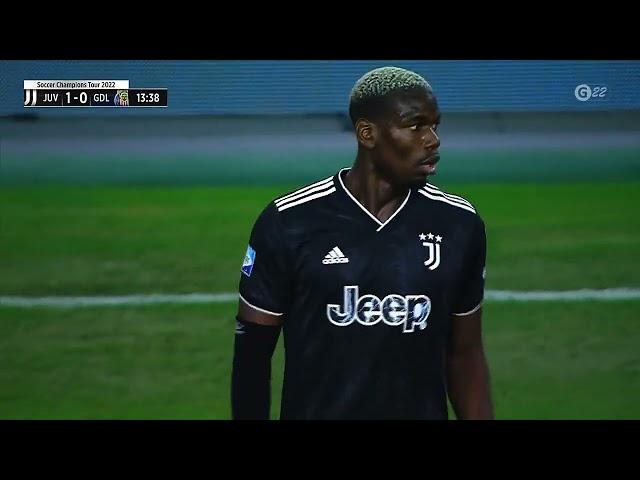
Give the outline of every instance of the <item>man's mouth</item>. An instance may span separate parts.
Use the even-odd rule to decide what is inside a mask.
[[[440,156],[439,154],[435,154],[424,159],[419,163],[422,165],[435,165],[440,160]]]
[[[419,165],[421,170],[428,175],[433,175],[436,170],[436,164],[440,161],[440,156],[437,154],[428,157],[422,160]]]

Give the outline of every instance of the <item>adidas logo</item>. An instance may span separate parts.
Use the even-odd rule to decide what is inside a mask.
[[[347,263],[350,261],[336,245],[327,255],[326,255],[322,262],[324,264],[328,264]]]

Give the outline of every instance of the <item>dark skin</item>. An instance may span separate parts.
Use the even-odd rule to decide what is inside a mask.
[[[355,121],[355,130],[358,143],[358,152],[353,166],[345,177],[345,185],[358,201],[383,223],[397,210],[411,187],[425,184],[428,176],[435,172],[435,165],[439,160],[440,141],[437,132],[440,121],[440,114],[435,97],[422,88],[410,93],[394,95],[389,110],[381,120],[375,120],[360,118]]]
[[[382,222],[390,218],[405,199],[411,186],[424,185],[429,175],[433,175],[439,158],[440,141],[437,132],[440,121],[440,112],[436,100],[431,91],[420,88],[394,95],[389,108],[381,118],[358,118],[355,122],[355,131],[358,144],[358,152],[354,163],[345,178],[345,185],[351,193],[368,211]],[[457,419],[494,419],[491,397],[489,371],[482,341],[482,308],[463,316],[451,316],[451,325],[446,358],[448,396]],[[238,314],[243,320],[265,325],[282,325],[284,318],[257,311],[240,300]]]
[[[465,316],[450,316],[450,323],[451,327],[447,352],[447,385],[449,398],[457,419],[476,420],[485,420],[494,419],[494,415],[491,397],[489,370],[484,350],[482,338],[482,308],[473,313]]]

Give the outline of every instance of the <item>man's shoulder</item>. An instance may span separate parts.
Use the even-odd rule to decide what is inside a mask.
[[[480,215],[475,205],[463,196],[446,191],[432,184],[426,184],[421,187],[417,188],[415,192],[423,205],[442,211],[448,215],[454,215],[464,221],[474,222],[480,220]]]
[[[313,214],[316,208],[324,206],[326,201],[332,198],[332,194],[336,193],[336,186],[334,183],[334,176],[330,176],[313,182],[280,195],[271,200],[262,210],[256,221],[257,228],[281,228],[286,225],[295,225],[306,224]]]
[[[332,198],[332,195],[336,192],[335,175],[333,175],[305,185],[294,190],[292,190],[272,200],[269,205],[276,212],[283,215],[302,214]]]

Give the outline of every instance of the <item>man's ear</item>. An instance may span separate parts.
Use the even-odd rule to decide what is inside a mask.
[[[358,143],[367,149],[371,149],[375,146],[377,137],[377,128],[375,124],[365,119],[360,118],[356,121],[355,128],[356,135]]]

